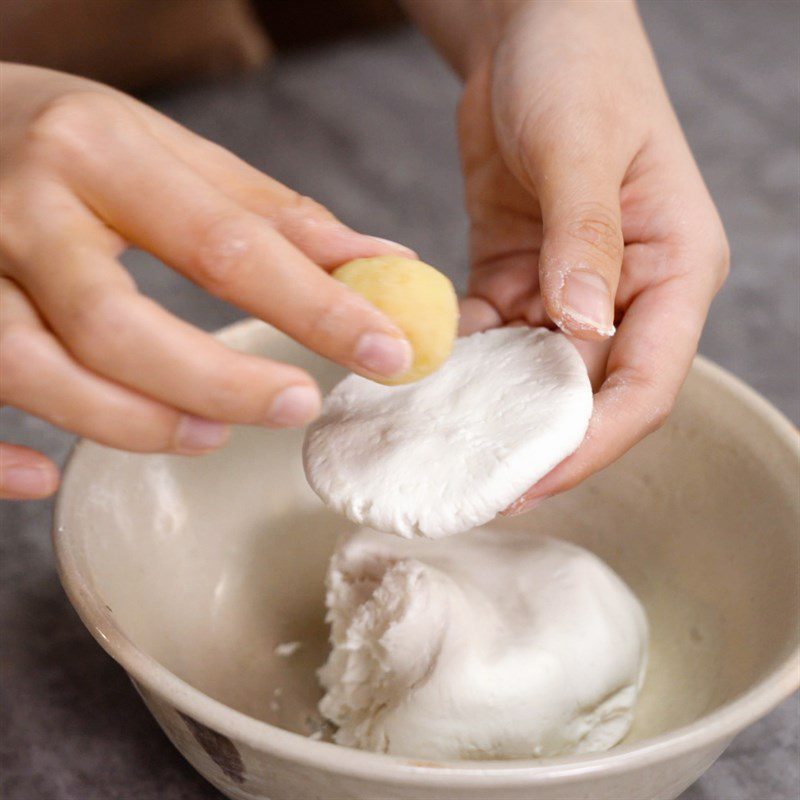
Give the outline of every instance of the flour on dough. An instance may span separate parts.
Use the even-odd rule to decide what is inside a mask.
[[[644,610],[626,585],[598,557],[570,543],[517,531],[485,528],[438,541],[406,540],[364,529],[341,537],[326,578],[332,652],[319,677],[326,693],[320,704],[320,713],[339,726],[334,738],[339,744],[392,754],[427,759],[475,759],[544,757],[605,750],[619,741],[631,727],[634,705],[645,674],[648,633]]]
[[[304,448],[304,466],[309,483],[325,503],[357,523],[408,537],[419,535],[435,538],[463,531],[490,521],[580,445],[592,413],[592,391],[584,364],[574,345],[560,332],[516,327],[491,330],[457,340],[451,358],[437,371],[419,382],[397,386],[384,386],[353,374],[343,380],[325,399],[322,415],[308,430]]]

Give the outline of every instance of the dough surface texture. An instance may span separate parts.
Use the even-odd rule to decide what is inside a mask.
[[[339,726],[334,739],[341,745],[423,759],[491,759],[544,757],[606,750],[620,740],[631,727],[634,707],[646,668],[647,624],[642,606],[621,579],[597,557],[576,545],[519,531],[484,528],[441,541],[407,540],[364,529],[343,536],[329,567],[326,594],[333,649],[319,676],[326,693],[319,705],[322,714]]]
[[[358,524],[407,537],[419,535],[436,539],[487,523],[577,448],[584,437],[592,411],[592,389],[580,353],[563,334],[542,329],[516,327],[491,330],[457,340],[450,358],[435,372],[417,383],[387,387],[356,375],[347,376],[325,399],[321,416],[308,428],[304,448],[304,467],[310,484],[325,503]]]

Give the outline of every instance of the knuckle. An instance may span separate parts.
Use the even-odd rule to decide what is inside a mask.
[[[127,315],[124,308],[129,295],[118,287],[103,286],[82,291],[79,298],[73,303],[70,311],[66,334],[71,347],[79,356],[95,366],[105,363],[111,356],[112,351],[117,353],[124,344],[124,332],[126,328]]]
[[[267,216],[275,230],[290,241],[296,243],[302,251],[309,246],[313,246],[320,236],[335,230],[339,231],[347,229],[328,209],[311,198],[291,191],[287,199],[283,198],[278,205],[269,212]]]
[[[667,398],[660,401],[648,410],[648,428],[651,433],[663,427],[672,414],[676,401],[672,398]]]
[[[322,349],[331,352],[342,347],[345,341],[351,339],[358,328],[366,327],[362,314],[361,303],[357,297],[352,302],[349,297],[339,302],[330,302],[320,303],[308,320],[305,335],[307,340],[314,349]]]
[[[206,414],[215,418],[251,422],[256,415],[253,405],[253,400],[258,394],[252,391],[252,384],[243,378],[239,371],[225,359],[221,359],[217,365],[211,369],[205,384],[205,394]]]
[[[179,422],[179,412],[161,407],[154,402],[145,400],[144,404],[137,404],[122,408],[92,403],[91,408],[95,413],[85,415],[82,426],[81,434],[106,445],[135,452],[170,452],[173,448],[173,442]]]
[[[335,220],[334,215],[324,206],[310,197],[297,193],[293,193],[285,206],[292,216],[329,220]]]
[[[717,263],[717,279],[716,290],[719,291],[729,277],[731,265],[731,255],[730,246],[726,236],[723,234],[721,238]]]
[[[676,395],[668,392],[660,384],[658,379],[639,366],[630,365],[623,367],[618,367],[602,386],[610,390],[623,389],[627,393],[634,393],[635,399],[631,403],[632,418],[638,419],[643,435],[647,435],[659,429],[667,422],[674,410],[676,402]]]
[[[194,262],[191,266],[193,276],[206,288],[214,294],[224,298],[229,296],[232,288],[238,285],[247,269],[250,255],[256,245],[254,228],[242,214],[229,213],[212,221],[204,227],[199,237]]]
[[[113,428],[109,428],[103,438],[114,446],[137,452],[168,452],[172,450],[180,422],[180,414],[171,410],[154,407],[127,416],[123,419],[114,419]]]
[[[266,418],[269,404],[276,393],[284,386],[309,381],[309,376],[300,369],[281,363],[272,363],[267,366],[259,360],[255,361],[249,357],[226,352],[218,357],[208,359],[203,381],[204,391],[204,414],[210,418],[242,423],[260,423]]]
[[[604,258],[617,262],[621,261],[624,248],[624,243],[618,214],[601,205],[592,204],[579,207],[576,219],[568,226],[568,233],[572,238],[588,246]]]
[[[90,90],[79,90],[64,94],[49,102],[41,109],[29,128],[27,135],[28,143],[34,150],[61,157],[84,159],[93,149],[98,130],[107,130],[109,123],[117,119],[123,108],[119,100],[107,93]]]

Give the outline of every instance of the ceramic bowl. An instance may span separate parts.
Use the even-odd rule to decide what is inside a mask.
[[[591,549],[620,573],[646,606],[652,633],[650,667],[634,726],[625,741],[606,753],[537,761],[437,762],[362,752],[330,743],[315,707],[320,694],[314,674],[327,653],[322,579],[336,536],[349,523],[324,508],[305,482],[301,462],[302,431],[237,430],[226,449],[199,459],[123,453],[82,441],[69,462],[57,507],[54,538],[63,586],[89,630],[127,672],[168,737],[197,770],[229,797],[244,800],[522,800],[663,800],[676,797],[718,757],[735,734],[770,710],[798,686],[798,587],[800,583],[797,432],[778,412],[738,380],[703,359],[697,359],[670,422],[618,462],[577,489],[501,526],[559,535]],[[299,364],[329,388],[343,372],[259,321],[245,321],[219,334],[229,346]]]

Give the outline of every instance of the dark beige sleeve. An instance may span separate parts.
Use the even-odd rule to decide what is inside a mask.
[[[156,84],[160,85],[193,77],[225,74],[260,66],[268,60],[272,49],[269,38],[256,18],[247,0],[89,0],[0,0],[0,59],[32,64],[81,75],[125,89],[137,89]]]

